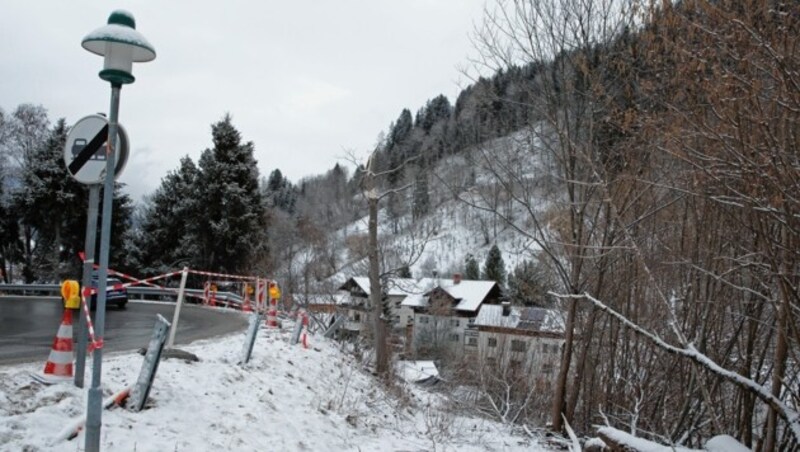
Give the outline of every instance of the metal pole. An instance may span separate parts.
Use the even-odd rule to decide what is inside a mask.
[[[183,269],[180,286],[172,323],[167,344],[167,348],[172,348],[174,344],[175,334],[176,334],[179,317],[181,308],[184,298],[185,293],[185,289],[188,273],[188,267],[184,267]]]
[[[85,258],[83,266],[82,283],[83,288],[91,286],[91,277],[93,269],[95,254],[96,233],[100,187],[98,183],[89,186],[89,201],[85,239],[85,244],[84,248]],[[87,329],[87,320],[81,308],[78,315],[79,319],[77,329],[77,339],[76,362],[74,381],[76,387],[83,388],[84,384],[84,379],[87,349],[88,336]]]
[[[104,335],[108,262],[109,256],[115,169],[115,158],[119,104],[121,85],[112,83],[108,136],[108,147],[106,161],[106,170],[103,197],[100,250],[97,291],[97,304],[95,324],[96,341],[102,341]],[[101,371],[102,367],[102,345],[93,351],[92,383],[88,393],[85,452],[99,452],[102,409]]]

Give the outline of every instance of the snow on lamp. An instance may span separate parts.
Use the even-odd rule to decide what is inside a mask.
[[[116,85],[129,84],[135,81],[132,71],[132,62],[146,62],[154,60],[156,56],[155,49],[142,34],[135,30],[135,21],[132,14],[123,10],[115,10],[109,17],[106,25],[93,31],[83,38],[82,47],[93,53],[104,57],[104,68],[99,74],[100,78]]]

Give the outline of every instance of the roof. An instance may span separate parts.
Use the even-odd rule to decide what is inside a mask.
[[[397,363],[398,376],[408,382],[416,382],[423,381],[431,377],[438,377],[439,375],[437,367],[433,361],[401,361]]]
[[[498,287],[495,281],[463,280],[456,285],[452,279],[434,278],[422,278],[418,280],[407,278],[393,278],[387,282],[387,292],[389,296],[401,296],[405,297],[401,304],[402,306],[423,308],[428,308],[428,297],[433,289],[440,288],[458,301],[455,310],[476,312],[490,293]],[[369,277],[352,277],[341,286],[339,290],[351,290],[353,284],[369,297],[370,291]]]
[[[439,279],[439,281],[428,279],[432,284],[428,285],[429,289],[425,292],[416,296],[406,298],[402,303],[403,306],[415,307],[419,307],[423,308],[428,307],[428,298],[430,294],[434,289],[439,288],[459,302],[455,307],[456,310],[473,312],[477,310],[490,294],[497,286],[496,282],[492,281],[468,280],[463,280],[456,285],[452,280]]]
[[[475,311],[479,309],[482,303],[497,284],[493,281],[467,280],[462,280],[459,284],[454,284],[452,280],[448,280],[439,286],[439,287],[445,291],[455,299],[460,300],[454,309],[465,311]]]
[[[511,306],[509,315],[503,317],[503,306],[499,305],[490,305],[486,304],[481,307],[475,322],[475,326],[497,327],[521,330],[525,331],[549,333],[564,333],[564,322],[562,314],[558,310],[534,307],[521,307]]]
[[[386,289],[389,296],[407,296],[421,294],[431,287],[428,283],[431,279],[425,278],[418,280],[407,278],[393,278],[388,281]],[[341,290],[348,290],[354,284],[369,297],[371,289],[369,278],[365,277],[352,277],[339,288]]]

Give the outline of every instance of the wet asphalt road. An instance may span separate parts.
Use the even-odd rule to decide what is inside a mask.
[[[46,362],[53,340],[59,327],[63,310],[60,298],[9,297],[0,297],[0,366],[26,362]],[[135,350],[146,346],[152,333],[157,314],[161,314],[171,323],[175,304],[145,303],[130,301],[124,311],[109,307],[106,313],[106,326],[104,350],[109,352]],[[197,340],[246,330],[247,318],[239,312],[227,312],[191,305],[183,305],[175,341],[177,346]],[[73,315],[75,325],[77,325],[77,315]],[[74,325],[73,334],[77,333]]]

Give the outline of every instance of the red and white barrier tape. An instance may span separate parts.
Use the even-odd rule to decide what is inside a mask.
[[[95,338],[95,333],[91,317],[89,307],[86,300],[88,291],[89,292],[88,288],[84,288],[82,292],[82,304],[87,323],[89,337],[91,343],[88,348],[88,352],[90,353],[94,350],[103,348],[103,338]]]
[[[206,276],[217,277],[222,278],[242,280],[255,280],[259,278],[256,276],[249,276],[235,275],[219,273],[189,269],[188,272],[191,273]]]
[[[176,294],[180,291],[177,289],[159,285],[145,280],[141,280],[135,277],[114,270],[109,268],[108,270],[109,274],[120,277],[126,279],[130,281],[137,282],[147,286],[164,290],[172,292]],[[200,295],[196,295],[192,293],[186,292],[184,295],[187,297],[191,297],[201,299],[204,297]],[[179,274],[182,273],[182,270],[177,273]],[[96,263],[94,267],[98,267]],[[172,273],[173,275],[176,273]]]
[[[115,284],[106,287],[107,289],[118,290],[138,285],[144,285],[152,281],[168,278],[182,273],[182,271],[177,271],[169,273],[135,281],[127,283]],[[98,288],[85,288],[83,292],[89,291],[89,296],[94,295],[98,293]]]

